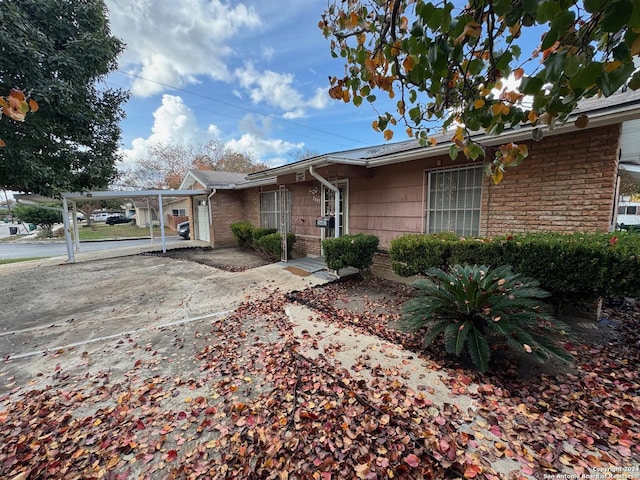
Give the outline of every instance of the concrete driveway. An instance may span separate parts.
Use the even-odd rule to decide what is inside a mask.
[[[277,289],[285,291],[299,290],[327,281],[315,276],[300,276],[275,263],[241,272],[229,272],[188,261],[162,257],[135,255],[115,258],[83,257],[85,261],[73,264],[65,264],[56,259],[5,265],[0,267],[0,283],[4,292],[0,315],[0,355],[4,360],[0,366],[0,393],[37,388],[50,381],[62,364],[66,371],[86,371],[87,375],[107,370],[114,373],[128,371],[132,358],[162,355],[169,370],[183,368],[182,360],[192,362],[194,353],[201,349],[200,332],[207,332],[212,320],[223,317],[246,300],[269,296]]]

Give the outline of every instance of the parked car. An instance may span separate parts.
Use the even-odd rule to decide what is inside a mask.
[[[183,239],[188,240],[190,239],[190,228],[189,223],[187,220],[186,222],[182,222],[177,225],[178,229],[178,235],[182,237]]]
[[[617,225],[618,229],[622,231],[627,231],[631,232],[640,233],[640,225],[635,224],[633,225],[626,225],[623,223],[621,223]]]
[[[105,222],[108,225],[123,224],[132,222],[133,220],[132,218],[123,216],[113,216],[106,219]]]

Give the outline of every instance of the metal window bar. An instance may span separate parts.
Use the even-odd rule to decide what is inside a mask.
[[[482,182],[481,167],[468,167],[460,169],[443,170],[428,172],[427,183],[427,205],[425,215],[425,228],[428,233],[434,233],[444,231],[453,231],[459,235],[477,235],[479,231],[480,205]]]

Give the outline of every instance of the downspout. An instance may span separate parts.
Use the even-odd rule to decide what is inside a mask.
[[[209,226],[208,230],[209,234],[209,243],[212,248],[214,247],[214,246],[211,241],[212,236],[213,232],[213,215],[212,211],[211,198],[217,193],[217,189],[213,188],[211,194],[208,195],[207,200],[207,204],[209,212]]]
[[[211,203],[211,198],[217,193],[217,189],[213,188],[211,193],[207,198],[207,203],[209,210],[209,217],[210,225],[211,225],[213,221]]]
[[[340,213],[340,192],[338,187],[332,184],[327,180],[316,172],[314,166],[310,164],[309,169],[309,173],[315,178],[323,185],[335,193],[334,222],[334,237],[336,238],[340,237],[340,227],[339,223]]]

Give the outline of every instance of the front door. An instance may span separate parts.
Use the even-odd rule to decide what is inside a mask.
[[[196,233],[195,238],[198,240],[204,241],[208,243],[210,242],[209,228],[209,221],[208,206],[206,200],[202,200],[197,202],[196,209]]]
[[[348,204],[348,180],[343,180],[336,183],[340,193],[340,199],[339,203],[340,211],[335,221],[340,226],[340,236],[348,234]],[[322,216],[335,215],[335,192],[327,187],[323,187]],[[335,229],[322,229],[322,238],[333,238],[335,235]]]

